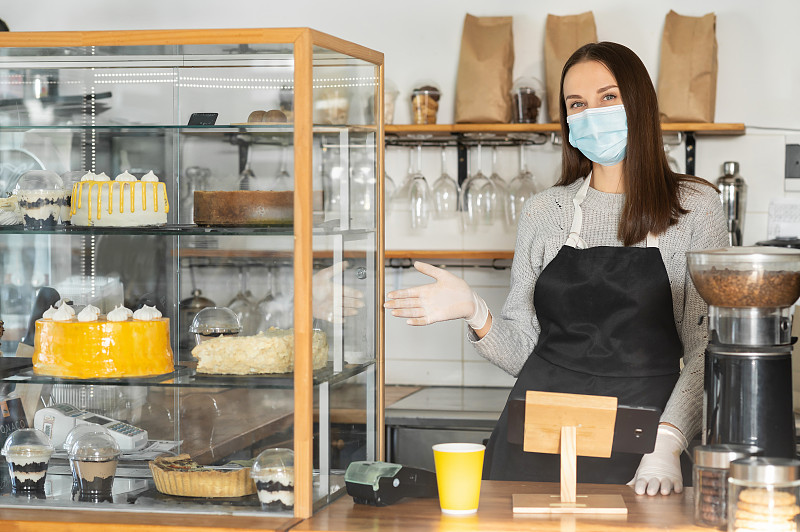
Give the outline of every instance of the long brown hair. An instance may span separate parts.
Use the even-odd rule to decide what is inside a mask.
[[[658,235],[677,222],[679,217],[689,212],[680,205],[680,181],[691,181],[712,185],[703,179],[675,173],[670,168],[664,151],[657,98],[656,93],[646,67],[635,53],[625,46],[612,42],[589,43],[578,49],[567,61],[562,71],[560,87],[560,117],[563,142],[561,175],[556,185],[568,185],[582,177],[588,176],[592,168],[592,162],[576,148],[568,143],[569,127],[566,120],[567,112],[564,96],[564,78],[569,69],[576,64],[587,61],[596,61],[606,66],[616,80],[626,112],[628,128],[628,139],[626,155],[623,161],[623,175],[626,195],[618,230],[618,237],[626,247],[644,240],[648,232]]]

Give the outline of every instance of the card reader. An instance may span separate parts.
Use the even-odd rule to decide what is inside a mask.
[[[355,503],[381,507],[391,505],[405,497],[425,498],[438,496],[438,491],[435,473],[424,469],[414,468],[386,462],[372,461],[357,461],[350,464],[345,473],[345,480],[347,493],[352,496]]]

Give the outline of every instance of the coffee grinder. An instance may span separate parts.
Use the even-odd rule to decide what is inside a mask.
[[[708,304],[708,321],[709,339],[705,359],[703,444],[741,444],[760,448],[764,456],[794,458],[796,454],[795,427],[792,399],[791,334],[792,307],[800,295],[800,250],[774,247],[732,247],[718,249],[688,252],[687,258],[690,275],[700,295]]]

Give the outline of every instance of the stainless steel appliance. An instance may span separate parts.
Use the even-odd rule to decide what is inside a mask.
[[[791,358],[792,347],[791,328],[791,308],[800,295],[800,250],[774,247],[731,247],[687,253],[690,275],[700,295],[709,305],[708,319],[709,339],[706,355],[704,393],[704,421],[703,444],[731,443],[754,446],[763,450],[764,456],[791,458],[795,456],[795,429],[792,405]]]
[[[729,161],[723,164],[723,175],[717,181],[717,185],[720,191],[720,196],[727,220],[730,244],[733,246],[742,246],[742,240],[745,212],[747,187],[744,179],[739,174],[739,166],[738,162]]]

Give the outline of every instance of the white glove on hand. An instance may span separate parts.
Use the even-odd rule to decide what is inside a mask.
[[[418,271],[435,279],[434,283],[394,291],[387,294],[388,301],[383,305],[388,309],[392,309],[392,316],[407,318],[408,325],[426,325],[438,322],[462,318],[466,319],[469,326],[476,330],[484,326],[488,318],[488,308],[483,300],[469,286],[464,280],[444,270],[422,262],[415,262],[414,266]]]
[[[634,486],[635,493],[639,495],[645,494],[653,496],[657,494],[668,495],[673,491],[680,494],[683,490],[683,482],[680,461],[680,454],[689,447],[686,438],[677,428],[667,425],[659,425],[656,440],[654,451],[643,456],[634,478],[627,484]]]
[[[334,289],[337,283],[342,285],[342,299],[341,303],[342,311],[342,316],[353,316],[357,314],[359,309],[364,307],[363,293],[357,289],[344,285],[341,276],[342,272],[349,267],[348,261],[343,261],[318,271],[312,278],[312,316],[316,318],[332,322],[334,315]]]

